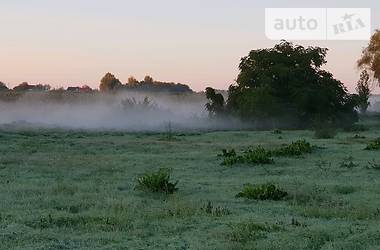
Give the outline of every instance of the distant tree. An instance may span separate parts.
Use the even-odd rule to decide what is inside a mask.
[[[362,55],[360,59],[358,61],[358,67],[362,69],[364,69],[373,74],[373,77],[378,83],[380,86],[380,30],[376,30],[374,34],[373,34],[367,47],[362,51]]]
[[[366,70],[365,70],[361,72],[360,78],[357,84],[356,90],[358,94],[358,103],[361,113],[366,113],[367,110],[370,104],[369,102],[369,98],[371,94],[371,90],[369,85],[370,77],[370,76]]]
[[[30,85],[26,82],[24,82],[14,87],[13,90],[18,91],[27,91],[32,89],[33,87],[33,85]]]
[[[1,82],[0,83],[0,91],[5,91],[9,90],[5,83]]]
[[[31,90],[36,91],[49,91],[51,88],[52,87],[48,84],[39,84],[35,85],[29,85],[32,86],[31,89]]]
[[[135,85],[139,83],[139,82],[135,77],[131,76],[128,78],[128,82],[126,82],[130,85]]]
[[[219,93],[216,93],[214,89],[210,87],[207,87],[206,90],[206,98],[209,100],[207,104],[206,103],[206,108],[209,112],[210,116],[215,116],[223,113],[224,109],[224,105],[225,103],[223,95]]]
[[[326,63],[325,59],[327,52],[326,48],[296,46],[289,42],[283,41],[269,49],[260,49],[251,51],[248,56],[242,58],[239,67],[240,71],[236,84],[230,86],[227,104],[227,109],[231,114],[235,114],[244,120],[253,121],[264,118],[270,119],[269,123],[276,122],[282,125],[284,120],[294,121],[294,125],[306,127],[312,125],[317,119],[325,123],[329,122],[338,125],[349,125],[357,121],[356,105],[355,98],[348,93],[342,82],[334,79],[332,74],[320,68]]]
[[[181,93],[189,93],[193,92],[189,86],[181,83],[165,82],[156,81],[150,76],[146,76],[143,81],[139,82],[134,77],[130,77],[127,84],[122,86],[124,90],[127,90],[141,91],[150,92],[160,92]]]
[[[154,83],[154,81],[152,77],[148,75],[144,77],[144,83],[146,83],[150,84]]]
[[[100,86],[99,87],[100,91],[104,91],[105,92],[110,91],[114,91],[118,89],[122,86],[122,84],[119,79],[116,78],[113,74],[109,73],[107,73],[101,80]]]

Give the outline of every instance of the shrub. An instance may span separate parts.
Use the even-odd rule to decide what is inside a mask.
[[[228,150],[223,148],[221,156],[224,158],[222,163],[220,164],[223,165],[230,166],[238,163],[242,163],[243,161],[242,157],[237,155],[236,151],[234,149]]]
[[[178,183],[178,181],[174,183],[170,182],[170,176],[171,170],[162,168],[157,171],[158,172],[146,173],[142,175],[142,176],[137,179],[138,185],[137,183],[136,189],[138,189],[147,191],[156,192],[154,193],[161,192],[171,194],[178,190],[179,189],[175,187]]]
[[[315,130],[314,137],[317,139],[330,139],[334,138],[337,134],[337,132],[335,128],[327,127],[323,128],[318,128]]]
[[[271,164],[275,161],[270,157],[272,156],[271,152],[266,150],[260,146],[257,146],[259,147],[249,149],[245,152],[243,156],[244,162],[248,163],[257,164]]]
[[[299,156],[306,153],[311,153],[313,148],[310,143],[304,140],[299,140],[295,142],[293,142],[289,145],[283,147],[272,151],[274,155],[281,156]]]
[[[245,151],[244,151],[242,155],[238,155],[234,149],[230,150],[226,150],[224,149],[221,156],[224,157],[222,164],[223,165],[232,166],[230,165],[239,164],[270,164],[274,162],[274,161],[271,157],[271,152],[266,150],[259,146],[255,148],[251,148]]]
[[[247,184],[245,185],[243,190],[236,195],[236,198],[243,198],[259,200],[280,200],[287,196],[289,194],[288,193],[280,189],[273,184],[271,183],[267,183],[265,184],[259,185],[255,185]]]
[[[377,139],[370,143],[369,143],[365,149],[366,150],[380,150],[380,138],[377,138]]]

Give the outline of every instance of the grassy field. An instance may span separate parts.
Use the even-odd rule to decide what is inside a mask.
[[[68,131],[54,130],[20,130],[3,128],[0,133],[0,249],[380,249],[380,151],[363,150],[369,142],[380,136],[380,125],[374,121],[365,121],[368,131],[360,132],[341,132],[333,139],[314,139],[312,131],[282,131],[281,135],[268,131],[215,132],[176,134],[170,139],[167,134]],[[221,166],[222,159],[217,156],[224,149],[234,149],[238,152],[250,146],[260,145],[269,150],[299,139],[304,139],[317,147],[311,153],[298,157],[274,157],[274,164],[262,165],[241,164],[230,166]],[[178,191],[171,195],[155,194],[135,189],[137,177],[147,171],[157,170],[161,168],[171,168],[173,181],[179,180]],[[287,192],[289,196],[279,201],[262,201],[234,198],[246,183],[261,184],[272,182]]]

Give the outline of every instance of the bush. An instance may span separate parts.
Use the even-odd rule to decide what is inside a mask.
[[[272,151],[274,155],[281,156],[299,156],[306,153],[311,153],[313,148],[310,143],[305,140],[299,140],[295,142],[293,142],[289,145],[283,147]]]
[[[315,130],[314,137],[318,139],[333,139],[337,134],[337,132],[335,128],[327,127],[325,128],[319,128]]]
[[[272,150],[267,150],[260,146],[254,147],[244,151],[242,155],[238,155],[234,149],[229,150],[223,149],[222,154],[218,155],[224,157],[223,162],[220,164],[230,166],[236,164],[270,164],[274,163],[272,156],[299,156],[306,153],[311,153],[314,147],[310,143],[305,140],[297,140],[299,141],[293,142],[289,145],[286,145],[278,149]]]
[[[235,150],[233,149],[229,150],[225,149],[222,150],[222,155],[220,156],[224,157],[223,162],[220,164],[223,165],[230,166],[239,163],[243,163],[244,161],[242,157],[243,156],[238,156]]]
[[[250,184],[245,185],[243,190],[236,195],[236,198],[243,198],[259,200],[280,200],[282,199],[288,195],[288,193],[280,189],[273,184],[269,183],[264,184],[255,186]]]
[[[178,190],[179,189],[175,187],[178,183],[178,181],[174,183],[170,182],[170,176],[171,170],[162,168],[155,172],[150,173],[146,173],[137,179],[138,185],[137,183],[136,189],[138,189],[147,191],[156,192],[154,193],[161,192],[171,194]]]
[[[266,150],[260,146],[257,146],[259,147],[249,149],[245,152],[243,156],[244,160],[246,163],[259,164],[271,164],[275,161],[270,157],[272,156],[271,152]]]
[[[377,139],[370,143],[369,143],[365,149],[366,150],[380,150],[380,138],[377,138]]]
[[[234,149],[230,150],[223,150],[221,156],[225,158],[224,159],[221,165],[225,165],[230,166],[236,164],[270,164],[274,162],[274,161],[271,157],[271,152],[266,150],[259,146],[255,148],[251,148],[246,151],[244,151],[242,155],[238,155]]]

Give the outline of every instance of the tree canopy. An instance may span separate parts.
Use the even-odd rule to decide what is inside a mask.
[[[99,87],[100,91],[108,91],[131,90],[136,91],[159,92],[183,93],[189,93],[193,92],[189,86],[184,84],[179,83],[167,82],[162,82],[154,80],[151,76],[145,76],[143,81],[138,81],[134,76],[130,76],[126,84],[122,84],[119,79],[117,79],[112,73],[107,73],[102,79]]]
[[[370,104],[369,102],[369,98],[371,94],[370,83],[369,85],[370,77],[367,71],[365,70],[361,73],[360,78],[357,84],[356,90],[358,94],[358,101],[359,107],[361,112],[364,113],[366,112]]]
[[[363,50],[361,58],[358,61],[358,67],[362,69],[364,69],[372,73],[373,74],[373,78],[380,84],[380,30],[375,30],[377,31],[373,34],[367,47]]]
[[[101,80],[100,86],[99,87],[100,91],[104,91],[104,92],[117,90],[118,89],[122,86],[122,84],[119,79],[118,79],[112,74],[108,72]]]
[[[355,100],[347,91],[342,82],[334,79],[332,74],[320,68],[326,63],[327,49],[316,47],[304,47],[283,41],[272,48],[253,50],[247,56],[242,58],[239,67],[240,71],[236,83],[230,86],[226,109],[230,114],[234,114],[247,121],[267,120],[272,122],[277,122],[277,126],[285,121],[289,121],[299,126],[310,126],[317,121],[328,122],[341,125],[356,122],[357,115],[354,109],[356,105]]]
[[[140,81],[136,80],[136,78],[132,76],[128,78],[128,80],[127,84],[122,86],[122,89],[127,90],[139,91],[156,92],[160,92],[181,93],[189,93],[193,92],[191,88],[188,85],[179,83],[167,82],[163,82],[154,80],[151,76],[146,76],[145,75],[144,80]]]
[[[214,116],[220,114],[224,112],[224,107],[225,101],[223,95],[219,93],[215,93],[217,92],[212,88],[208,87],[207,89],[206,87],[206,97],[209,101],[206,105],[206,109],[209,111],[210,115],[210,116]]]

